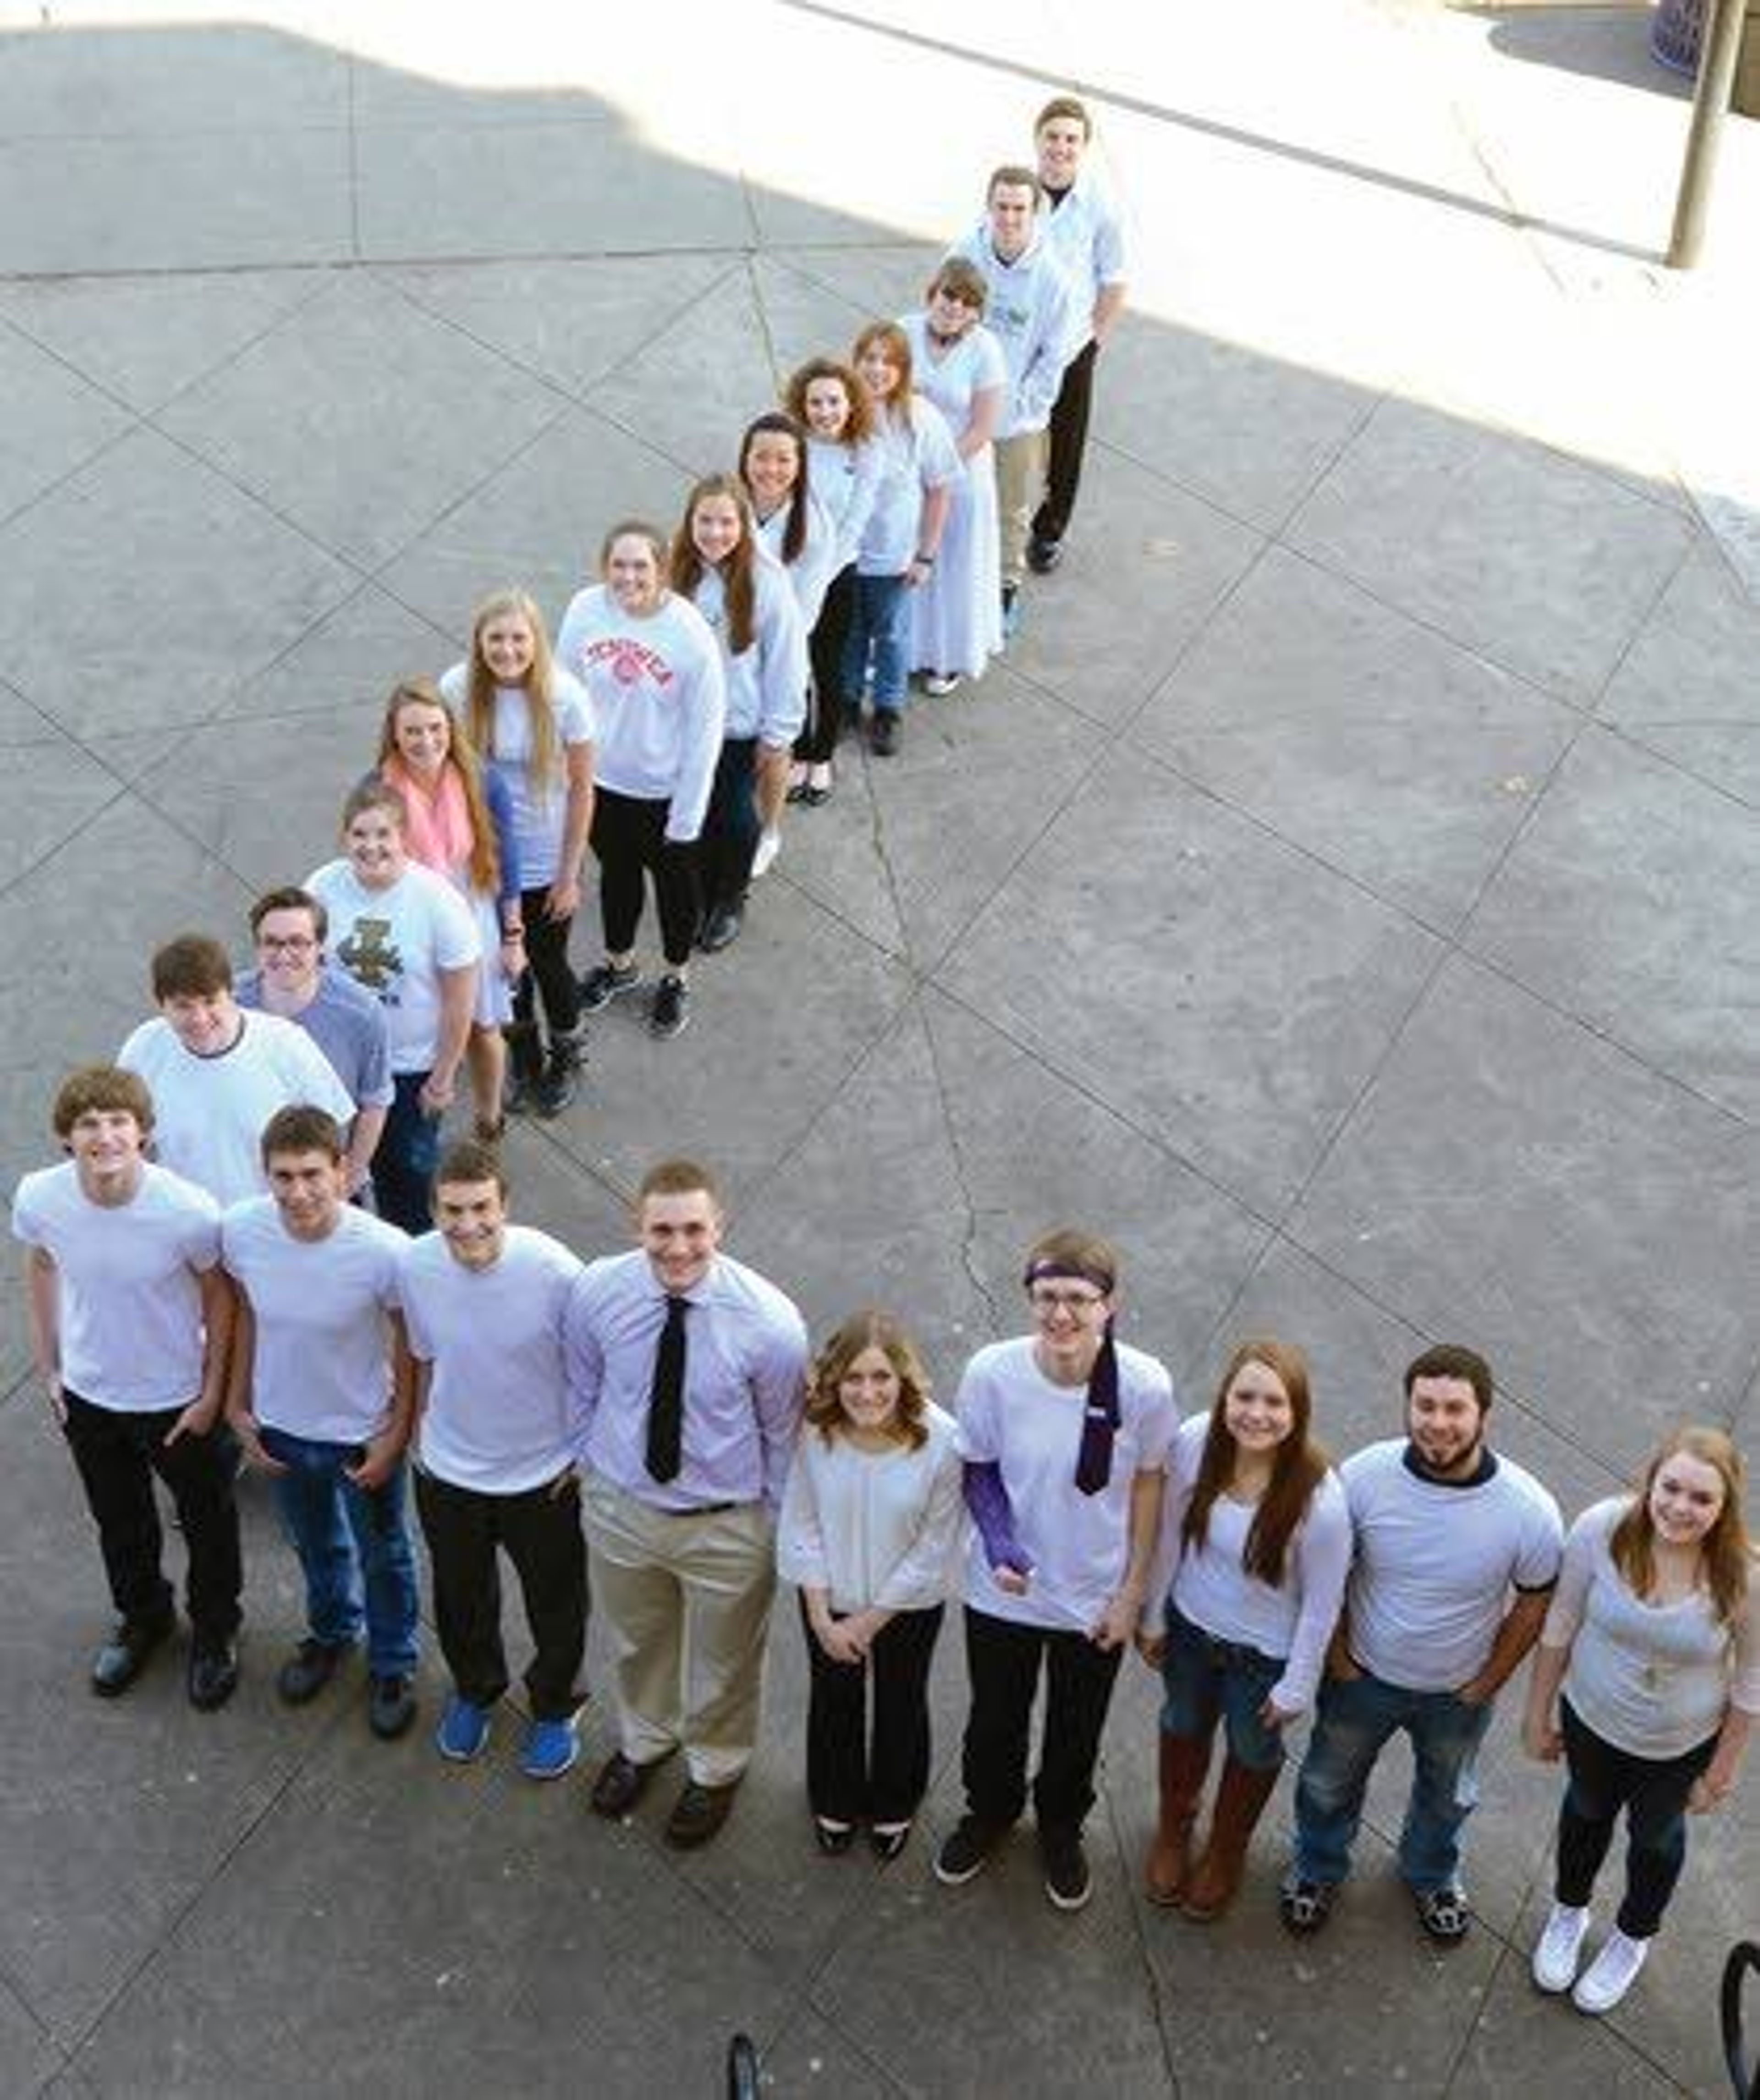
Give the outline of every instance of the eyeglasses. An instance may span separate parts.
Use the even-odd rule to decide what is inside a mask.
[[[1061,1311],[1078,1318],[1088,1316],[1104,1305],[1105,1299],[1096,1293],[1063,1291],[1036,1288],[1029,1292],[1029,1302],[1034,1312],[1041,1317],[1048,1317]]]
[[[312,951],[319,945],[315,938],[309,935],[280,937],[265,935],[259,938],[258,946],[266,951],[300,953]]]

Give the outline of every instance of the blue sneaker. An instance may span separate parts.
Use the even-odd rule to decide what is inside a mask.
[[[485,1748],[491,1732],[492,1718],[490,1710],[476,1705],[455,1693],[448,1697],[436,1732],[435,1743],[441,1756],[452,1762],[468,1762],[476,1759]]]
[[[520,1770],[527,1777],[540,1781],[560,1778],[572,1768],[579,1756],[579,1742],[575,1720],[571,1718],[533,1721],[530,1726],[520,1759]]]

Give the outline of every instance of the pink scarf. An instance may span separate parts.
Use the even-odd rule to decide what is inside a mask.
[[[455,765],[443,765],[435,787],[430,791],[399,758],[393,757],[381,769],[382,774],[403,793],[408,811],[404,841],[409,855],[419,863],[462,885],[467,878],[474,837],[462,780]]]

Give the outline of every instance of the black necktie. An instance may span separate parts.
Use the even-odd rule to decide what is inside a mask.
[[[650,1476],[658,1483],[670,1483],[680,1470],[686,1343],[685,1317],[689,1301],[682,1296],[668,1295],[664,1323],[659,1336],[651,1391],[645,1462]]]

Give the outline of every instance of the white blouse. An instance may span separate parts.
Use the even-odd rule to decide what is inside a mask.
[[[801,1586],[827,1589],[831,1608],[840,1615],[872,1608],[891,1611],[926,1609],[943,1602],[950,1590],[963,1544],[962,1467],[951,1418],[931,1404],[924,1413],[927,1440],[915,1450],[902,1444],[880,1453],[862,1450],[841,1435],[827,1439],[814,1426],[803,1427],[785,1491],[777,1535],[777,1564],[782,1577]]]

